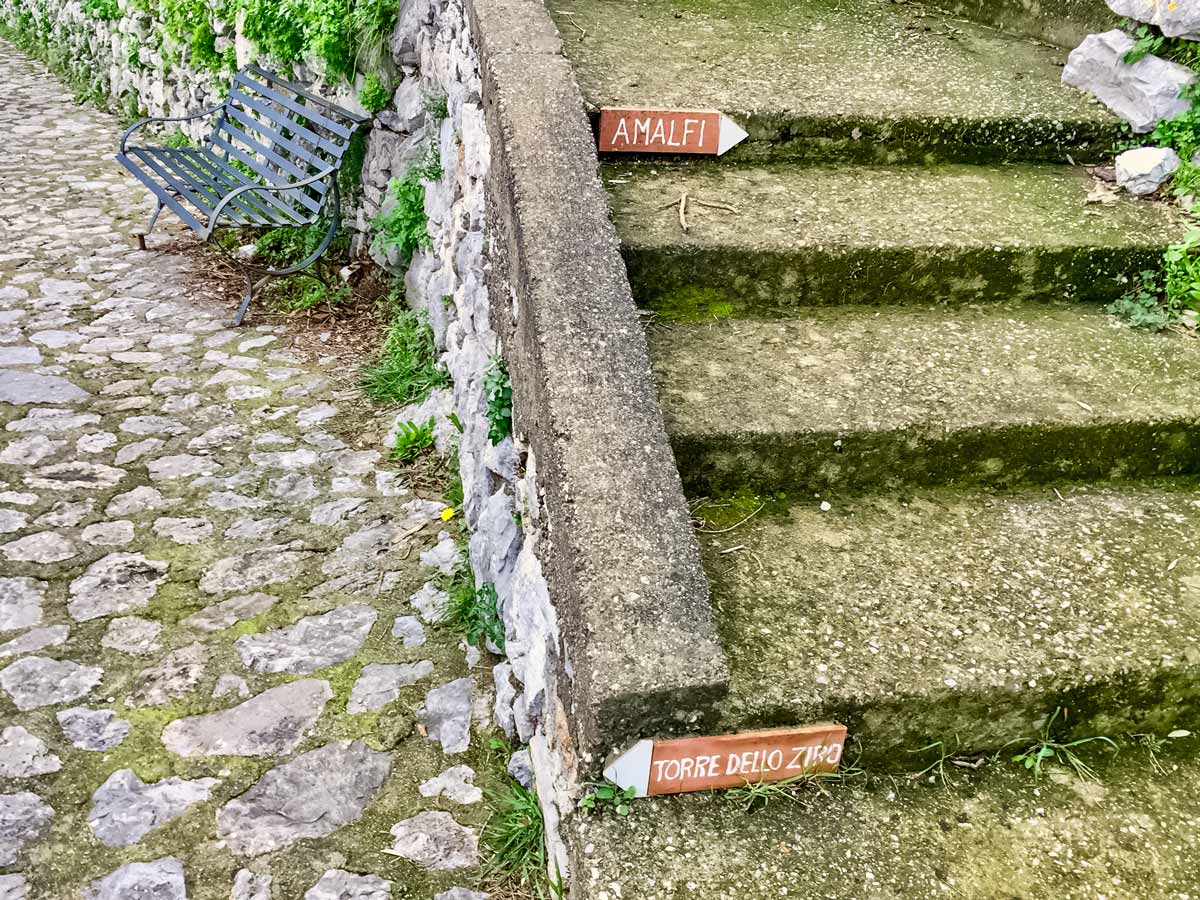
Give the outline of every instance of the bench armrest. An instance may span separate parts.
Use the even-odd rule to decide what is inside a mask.
[[[127,140],[135,131],[150,123],[175,122],[188,121],[209,116],[224,109],[226,103],[222,103],[212,108],[188,116],[159,118],[151,117],[140,119],[127,128],[122,135],[120,143],[120,153],[125,154]]]
[[[330,165],[306,179],[286,184],[272,184],[268,183],[254,184],[244,184],[223,196],[213,211],[209,221],[208,234],[211,234],[217,225],[220,216],[224,209],[233,199],[242,194],[251,191],[264,191],[279,192],[303,188],[322,180],[335,173],[338,169],[338,165]],[[334,184],[336,196],[336,178]]]

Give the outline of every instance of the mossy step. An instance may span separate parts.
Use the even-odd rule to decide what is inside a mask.
[[[625,163],[603,167],[634,294],[640,304],[667,317],[779,316],[803,306],[846,304],[960,303],[1005,300],[1043,301],[1067,298],[1104,303],[1123,293],[1140,271],[1160,266],[1163,247],[1181,238],[1186,228],[1181,212],[1170,204],[1124,198],[1109,204],[1088,204],[1093,179],[1075,167],[1029,164],[915,167],[803,167],[782,165],[735,167],[713,163],[675,166]],[[679,225],[678,200],[688,193],[687,233]]]
[[[994,763],[975,776],[949,765],[950,786],[885,775],[799,791],[797,801],[777,796],[762,809],[748,813],[735,797],[722,793],[634,801],[630,816],[605,815],[575,816],[571,826],[574,900],[776,900],[792,898],[831,900],[1134,900],[1195,898],[1200,887],[1200,763],[1159,757],[1156,770],[1146,749],[1126,748],[1094,783],[1057,773],[1038,782],[1011,763]],[[1198,741],[1191,738],[1166,742],[1196,753]]]
[[[849,307],[813,310],[788,320],[718,322],[652,327],[649,337],[660,400],[685,487],[692,494],[729,493],[740,489],[833,497],[864,491],[947,484],[996,486],[1200,474],[1200,341],[1130,329],[1098,309],[1079,305],[989,306],[962,309]]]
[[[1068,49],[1076,47],[1088,34],[1106,31],[1119,26],[1122,18],[1112,11],[1103,0],[1056,0],[1052,3],[1027,0],[935,0],[933,5],[954,15],[964,17],[996,27],[1010,34],[1023,35]]]
[[[936,740],[958,741],[965,750],[994,751],[1060,706],[1070,710],[1065,733],[1160,732],[1196,726],[1200,712],[1200,562],[1195,548],[1200,526],[1200,494],[1195,480],[1132,486],[1038,488],[998,495],[937,490],[834,501],[824,510],[815,498],[798,498],[782,509],[776,500],[736,529],[729,527],[759,508],[758,500],[710,501],[695,508],[708,524],[699,531],[718,626],[731,668],[731,690],[721,710],[729,730],[839,720],[861,741],[863,758],[873,764],[904,765],[907,754]]]
[[[577,71],[585,97],[594,107],[718,108],[733,117],[751,136],[724,160],[834,159],[881,162],[975,161],[1018,158],[1061,161],[1069,153],[1079,161],[1100,158],[1125,135],[1119,120],[1092,99],[1059,83],[1067,51],[918,6],[884,0],[563,0],[548,5],[562,35],[564,51]]]

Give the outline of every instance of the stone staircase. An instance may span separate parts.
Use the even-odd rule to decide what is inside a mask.
[[[1136,738],[1098,786],[1060,773],[1041,784],[1004,762],[970,775],[953,765],[947,791],[901,776],[929,764],[929,743],[965,758],[1012,749],[1060,706],[1067,710],[1063,736],[1154,734],[1200,726],[1200,492],[1200,346],[1188,339],[1131,331],[1102,311],[1185,230],[1177,210],[1149,201],[1090,202],[1093,180],[1079,164],[1103,159],[1122,131],[1108,112],[1058,82],[1067,51],[908,3],[868,0],[560,0],[550,5],[586,97],[594,106],[719,108],[745,127],[751,138],[718,161],[610,158],[602,166],[635,297],[644,310],[663,412],[695,515],[732,682],[720,728],[738,730],[837,719],[859,740],[864,778],[747,816],[726,796],[641,800],[630,820],[586,819],[576,824],[575,894],[581,898],[934,897],[1176,897],[1200,895],[1199,774],[1191,739],[1168,742],[1180,755],[1152,764]],[[1016,28],[1016,4],[988,3],[989,17],[1027,35],[1081,34],[1105,18],[1103,4],[1077,0]]]

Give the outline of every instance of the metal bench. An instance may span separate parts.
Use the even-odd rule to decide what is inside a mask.
[[[233,324],[240,325],[255,290],[269,278],[297,273],[315,262],[329,246],[339,225],[338,171],[354,131],[367,120],[251,64],[237,74],[223,104],[188,117],[141,119],[124,132],[116,159],[156,195],[157,205],[144,234],[137,236],[142,249],[163,207],[168,208],[206,242],[220,226],[299,227],[316,224],[328,210],[329,226],[318,248],[301,263],[280,269],[244,263],[249,271],[263,273],[257,281],[248,271],[246,294]],[[216,123],[199,148],[128,145],[132,135],[148,123],[189,121],[214,116]]]

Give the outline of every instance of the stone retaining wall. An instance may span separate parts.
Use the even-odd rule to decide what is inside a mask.
[[[529,745],[551,844],[551,867],[567,875],[566,851],[554,836],[578,797],[582,780],[596,775],[606,753],[627,739],[694,727],[724,691],[727,675],[712,625],[706,582],[654,392],[646,348],[613,232],[580,95],[551,21],[538,0],[405,0],[393,45],[393,60],[406,74],[393,109],[381,114],[370,137],[359,226],[363,230],[385,201],[387,182],[405,175],[436,143],[443,175],[425,187],[432,247],[414,254],[405,276],[409,305],[427,311],[455,387],[399,414],[397,422],[439,416],[438,441],[446,447],[455,437],[450,411],[462,426],[457,440],[476,581],[496,586],[506,631],[508,660],[496,668],[496,718],[508,734]],[[512,379],[515,439],[489,443],[483,375],[494,358],[504,358]],[[446,117],[439,120],[426,109],[428,96],[446,97]],[[394,252],[375,254],[379,263],[398,270],[403,261]]]

